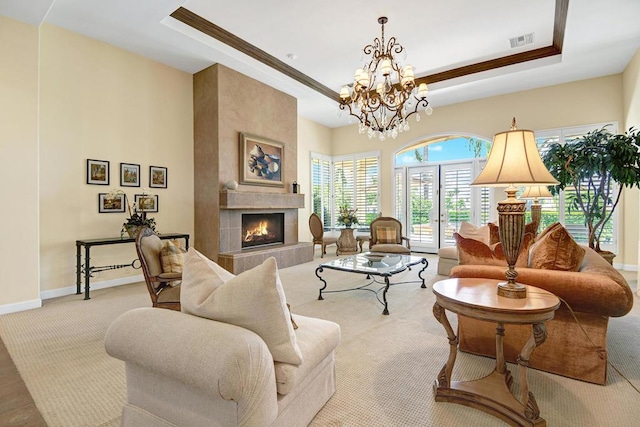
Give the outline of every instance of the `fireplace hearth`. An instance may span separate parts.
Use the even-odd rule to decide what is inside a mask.
[[[242,222],[241,247],[244,249],[281,244],[284,244],[284,213],[243,213],[241,221]]]

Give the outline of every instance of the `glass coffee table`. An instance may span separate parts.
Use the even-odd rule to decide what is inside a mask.
[[[390,286],[405,283],[418,282],[416,281],[409,281],[390,283],[390,277],[411,268],[414,265],[422,264],[423,266],[417,275],[420,279],[422,288],[426,288],[424,277],[421,276],[428,266],[426,258],[408,255],[385,253],[367,252],[364,253],[338,259],[325,263],[320,264],[315,273],[323,284],[319,291],[319,300],[323,300],[323,292],[327,293],[342,292],[356,290],[364,290],[373,292],[380,303],[384,306],[383,315],[389,315],[386,294]],[[327,283],[320,275],[325,269],[329,269],[354,273],[365,274],[367,279],[372,280],[368,283],[354,288],[326,291]],[[385,285],[376,290],[367,288],[375,283]],[[374,276],[382,277],[384,281],[378,281]],[[382,300],[380,299],[379,293],[383,289]]]

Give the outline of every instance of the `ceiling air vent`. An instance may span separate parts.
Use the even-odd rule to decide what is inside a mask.
[[[525,45],[532,44],[534,39],[534,33],[531,33],[519,36],[510,39],[511,48],[513,48],[520,47]]]

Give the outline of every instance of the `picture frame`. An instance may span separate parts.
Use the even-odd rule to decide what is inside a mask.
[[[166,167],[154,166],[150,166],[149,171],[149,188],[167,188],[168,171]]]
[[[86,184],[99,185],[109,185],[110,167],[110,162],[105,160],[87,159],[86,164]]]
[[[243,184],[284,187],[283,173],[284,161],[284,144],[270,139],[245,133],[240,133],[239,141],[240,147],[239,153],[240,163],[240,183]]]
[[[98,209],[99,213],[124,213],[126,209],[126,204],[125,195],[121,194],[116,197],[108,198],[109,193],[98,193]]]
[[[150,194],[136,194],[134,197],[134,204],[136,212],[158,212],[158,204],[159,200],[158,195]]]
[[[140,187],[140,164],[120,163],[120,186],[125,187]]]

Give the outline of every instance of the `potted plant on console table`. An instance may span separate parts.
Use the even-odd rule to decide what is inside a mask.
[[[611,263],[616,254],[600,250],[600,239],[606,223],[611,217],[619,202],[623,187],[640,187],[640,133],[632,128],[624,134],[613,134],[607,129],[608,125],[563,144],[553,144],[543,157],[543,161],[552,174],[561,184],[551,189],[552,194],[571,186],[574,191],[568,201],[570,209],[582,210],[588,232],[588,246],[595,250]],[[614,183],[618,185],[617,192],[613,187]]]
[[[107,194],[107,198],[114,199],[123,198],[129,214],[129,218],[123,223],[121,231],[121,237],[124,237],[126,232],[130,238],[136,238],[142,229],[146,228],[150,228],[155,231],[156,229],[156,223],[154,218],[147,217],[148,204],[153,202],[152,201],[153,194],[149,192],[145,189],[138,203],[134,203],[133,210],[127,196],[122,190],[113,190]]]

